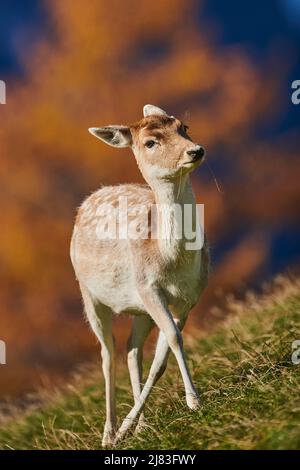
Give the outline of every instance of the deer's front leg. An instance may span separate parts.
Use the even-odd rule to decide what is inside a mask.
[[[160,329],[155,355],[147,380],[138,401],[126,417],[117,433],[115,442],[119,442],[132,426],[142,410],[153,386],[165,370],[170,349],[174,352],[181,371],[185,387],[187,404],[192,409],[196,409],[199,405],[199,398],[191,379],[184,356],[182,344],[182,337],[180,331],[184,325],[185,319],[181,320],[177,326],[171,315],[158,294],[154,293],[155,302],[160,306],[156,308],[156,317],[152,314],[154,309],[150,311],[152,317]],[[149,312],[151,303],[149,302]]]
[[[177,326],[166,304],[162,294],[160,294],[158,290],[154,289],[152,290],[143,292],[143,300],[149,314],[153,319],[162,333],[165,335],[168,345],[175,356],[181,373],[185,389],[186,401],[189,408],[193,409],[197,409],[199,405],[199,398],[196,390],[193,384],[185,358],[182,336],[180,330]]]
[[[150,371],[148,379],[152,380],[151,381],[151,387],[157,383],[157,382],[164,373],[166,369],[170,350],[165,334],[160,330],[159,334],[156,347],[155,355]],[[186,317],[179,320],[174,320],[176,324],[180,331],[183,329],[186,321]]]

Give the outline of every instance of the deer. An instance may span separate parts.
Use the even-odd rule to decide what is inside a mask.
[[[174,354],[182,377],[187,405],[192,411],[200,406],[199,395],[193,383],[183,348],[182,330],[189,314],[207,285],[209,268],[209,251],[205,234],[201,244],[194,249],[187,249],[187,236],[177,236],[178,217],[174,217],[174,205],[182,209],[186,204],[192,207],[190,220],[194,228],[199,229],[199,220],[196,213],[196,201],[190,178],[191,172],[201,165],[205,158],[205,151],[202,145],[195,143],[188,134],[188,126],[159,107],[148,104],[143,107],[143,118],[131,125],[112,125],[88,128],[90,133],[108,145],[118,148],[131,148],[146,185],[124,184],[117,186],[104,186],[87,197],[78,210],[71,241],[70,255],[83,300],[86,317],[101,346],[102,366],[105,383],[106,415],[102,441],[102,447],[115,446],[133,426],[136,431],[144,427],[144,407],[153,387],[165,371],[170,351]],[[132,326],[127,345],[127,361],[134,401],[134,405],[117,430],[116,416],[115,375],[116,364],[114,339],[112,330],[113,319],[121,313],[132,317]],[[99,209],[105,204],[118,211],[118,200],[122,197],[127,199],[127,216],[139,227],[145,225],[145,217],[138,208],[146,208],[146,214],[154,213],[154,223],[148,224],[146,236],[97,237],[97,227],[101,229],[107,220]],[[142,386],[142,367],[144,343],[154,326],[158,326],[158,336],[153,360],[148,377]],[[117,220],[120,229],[125,223],[123,217]]]

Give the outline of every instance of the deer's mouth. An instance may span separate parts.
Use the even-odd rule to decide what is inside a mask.
[[[194,158],[191,160],[183,162],[182,166],[192,169],[197,167],[201,164],[202,164],[205,159],[205,156],[200,157]]]

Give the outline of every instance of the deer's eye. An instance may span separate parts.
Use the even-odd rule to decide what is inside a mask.
[[[148,140],[145,144],[146,147],[150,149],[151,148],[157,143],[153,140]]]
[[[186,125],[183,125],[182,127],[184,132],[188,132],[186,131],[190,128]]]

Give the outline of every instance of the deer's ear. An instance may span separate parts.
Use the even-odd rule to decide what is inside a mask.
[[[164,110],[156,106],[149,104],[148,104],[143,107],[143,113],[144,117],[146,117],[152,115],[162,115],[166,116],[167,114]]]
[[[88,129],[90,133],[106,143],[112,146],[121,148],[125,147],[129,147],[132,143],[132,137],[131,132],[129,127],[124,126],[110,125],[112,126],[107,126],[99,128],[93,127]]]

